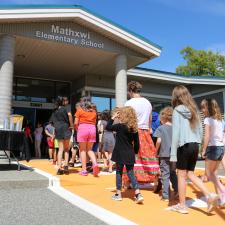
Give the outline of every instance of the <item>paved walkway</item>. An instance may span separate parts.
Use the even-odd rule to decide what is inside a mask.
[[[33,171],[22,168],[22,171],[17,171],[17,166],[15,165],[7,166],[9,165],[0,165],[0,225],[74,225],[107,225],[105,223],[74,205],[60,197],[47,188],[49,184],[49,180]]]
[[[188,215],[183,215],[166,210],[170,205],[177,202],[172,200],[168,205],[168,203],[160,200],[160,196],[154,194],[149,186],[142,187],[142,192],[144,196],[145,200],[143,205],[138,205],[133,202],[133,191],[129,190],[123,193],[123,202],[116,202],[111,200],[112,193],[115,193],[115,174],[110,174],[112,175],[102,173],[99,178],[95,178],[90,173],[88,177],[82,177],[78,175],[79,168],[74,168],[70,170],[70,175],[57,176],[60,180],[61,186],[71,193],[84,199],[91,203],[129,220],[136,224],[147,225],[176,225],[180,224],[185,225],[195,224],[202,225],[213,225],[211,224],[221,225],[225,223],[225,207],[216,209],[215,211],[209,214],[206,211],[206,203],[205,203],[201,193],[190,183],[187,189],[187,204],[190,206]],[[55,176],[56,170],[47,160],[32,160],[28,165],[39,169]],[[212,191],[214,190],[212,183],[206,183],[207,187]],[[203,174],[203,170],[198,170],[197,174]],[[108,222],[111,223],[111,218],[108,216]]]

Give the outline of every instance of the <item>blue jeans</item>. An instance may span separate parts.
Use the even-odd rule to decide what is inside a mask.
[[[117,190],[121,190],[122,188],[122,176],[123,172],[124,164],[118,164],[117,162],[116,167],[116,186]],[[135,176],[134,177],[134,173],[133,169],[134,165],[124,165],[126,166],[127,174],[129,178],[133,188],[136,190],[137,189],[139,189],[138,183]]]

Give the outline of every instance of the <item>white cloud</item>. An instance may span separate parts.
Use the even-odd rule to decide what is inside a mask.
[[[225,56],[225,43],[216,43],[218,44],[213,44],[206,49],[206,50],[210,50],[214,52],[216,52]]]

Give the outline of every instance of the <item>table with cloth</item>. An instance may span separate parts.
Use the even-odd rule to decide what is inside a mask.
[[[18,161],[16,157],[15,156],[16,153],[21,153],[26,156],[25,157],[26,161],[29,161],[31,157],[30,151],[29,144],[24,132],[22,131],[3,130],[0,130],[0,150],[4,151],[5,155],[5,157],[9,158],[9,163],[10,161],[10,156],[7,155],[6,151],[10,151],[10,152],[15,160],[17,161],[18,165],[18,170],[20,170],[20,166]]]

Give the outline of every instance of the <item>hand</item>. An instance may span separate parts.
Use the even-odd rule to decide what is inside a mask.
[[[151,127],[150,130],[150,134],[153,134],[153,131]]]
[[[118,110],[116,113],[115,111],[115,113],[112,117],[113,121],[115,118],[118,118],[120,113]]]
[[[206,157],[206,152],[204,151],[202,151],[201,155],[204,160]]]

